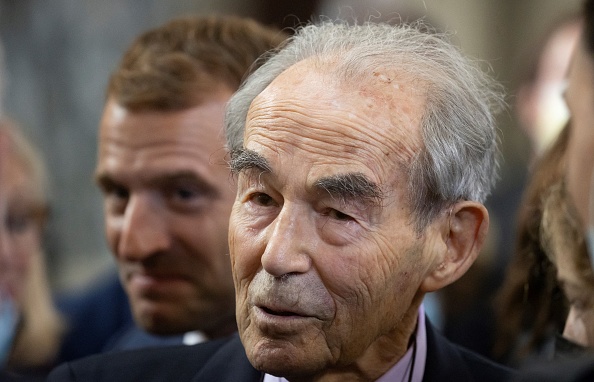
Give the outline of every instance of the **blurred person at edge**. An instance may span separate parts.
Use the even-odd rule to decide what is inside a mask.
[[[570,197],[565,180],[562,176],[546,190],[543,190],[542,201],[542,221],[540,227],[540,235],[542,242],[542,247],[556,270],[556,280],[566,298],[569,311],[565,318],[561,333],[556,335],[553,363],[549,357],[546,363],[536,362],[528,365],[521,375],[521,381],[539,382],[552,381],[560,382],[567,381],[573,382],[594,380],[594,272],[588,250],[586,237],[580,215]]]
[[[584,5],[582,34],[573,56],[568,75],[568,86],[564,96],[570,113],[572,129],[568,144],[566,172],[566,191],[568,196],[566,202],[575,212],[577,229],[582,231],[586,238],[586,247],[589,260],[587,269],[584,269],[584,261],[578,262],[578,255],[563,259],[559,267],[559,275],[563,282],[563,290],[576,302],[572,306],[565,327],[564,334],[575,343],[592,347],[593,343],[587,328],[591,327],[592,315],[585,313],[594,309],[593,290],[588,277],[592,273],[594,252],[592,206],[592,177],[594,169],[594,0],[585,0]],[[571,382],[594,381],[594,354],[587,355],[555,363],[533,365],[522,372],[519,380],[544,382],[548,381]]]
[[[558,336],[556,343],[556,356],[563,356],[571,355],[594,349],[594,273],[591,267],[583,232],[576,209],[570,201],[566,190],[565,183],[562,179],[550,187],[543,197],[543,209],[541,229],[541,235],[545,252],[552,263],[556,265],[558,282],[568,300],[569,310],[561,336]]]
[[[584,10],[584,25],[581,38],[572,60],[568,76],[568,84],[565,94],[565,99],[570,113],[573,129],[569,140],[566,177],[567,185],[567,190],[579,216],[579,220],[588,238],[587,242],[590,259],[594,259],[594,191],[592,183],[594,176],[594,0],[586,0]]]
[[[48,210],[48,185],[47,175],[43,162],[29,140],[23,134],[17,125],[3,118],[0,122],[0,318],[0,364],[2,364],[3,380],[10,378],[9,375],[27,375],[27,379],[37,376],[41,377],[52,366],[59,348],[65,326],[64,321],[54,306],[46,273],[42,238]]]
[[[572,54],[579,39],[581,27],[581,18],[577,15],[573,15],[560,21],[553,27],[545,38],[532,62],[528,67],[521,83],[517,91],[515,110],[520,126],[530,141],[534,158],[540,156],[546,148],[550,146],[565,125],[569,117],[569,113],[563,99],[563,94],[566,84],[566,78]]]
[[[573,256],[558,256],[557,263],[561,284],[571,303],[570,310],[563,334],[578,344],[590,347],[594,347],[594,330],[588,330],[589,326],[594,328],[594,314],[586,314],[587,311],[594,311],[594,283],[591,276],[594,263],[594,211],[592,182],[594,171],[594,0],[586,0],[584,8],[584,25],[581,38],[572,60],[568,74],[568,82],[565,98],[570,114],[572,128],[569,138],[567,151],[566,178],[568,212],[567,224],[574,221],[576,229],[581,231],[586,238],[586,250],[579,252],[582,256],[572,253]],[[576,219],[569,219],[573,215],[568,213],[575,210]],[[589,269],[583,268],[589,264]]]
[[[547,256],[542,245],[540,229],[542,217],[542,194],[563,175],[566,148],[570,128],[563,128],[567,123],[569,112],[563,98],[567,74],[572,54],[579,39],[582,24],[580,14],[576,13],[561,19],[554,24],[537,47],[522,77],[515,101],[515,112],[519,125],[530,141],[531,149],[529,180],[522,193],[522,199],[513,215],[516,220],[513,253],[503,275],[503,280],[496,293],[493,306],[496,318],[495,340],[492,352],[494,358],[509,365],[517,366],[531,359],[550,355],[554,352],[555,334],[562,329],[566,314],[566,302],[556,280],[556,269]]]
[[[106,236],[119,270],[120,280],[128,296],[137,328],[132,328],[113,344],[114,350],[169,343],[173,334],[187,345],[236,332],[234,292],[227,239],[229,216],[236,192],[227,166],[223,127],[224,106],[260,56],[279,45],[286,38],[282,32],[259,24],[253,20],[227,16],[192,16],[174,19],[139,36],[126,51],[121,62],[110,77],[103,114],[99,128],[99,144],[96,180],[103,194]]]
[[[557,281],[556,268],[545,251],[542,236],[543,197],[554,184],[564,177],[568,143],[571,127],[569,122],[549,147],[544,148],[542,153],[536,157],[531,167],[529,178],[522,195],[522,200],[516,213],[516,234],[514,254],[506,270],[504,280],[497,293],[493,304],[496,316],[496,340],[493,352],[495,359],[512,366],[518,366],[533,359],[552,357],[556,334],[562,331],[567,314],[567,302]]]

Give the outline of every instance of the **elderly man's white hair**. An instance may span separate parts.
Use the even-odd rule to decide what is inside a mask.
[[[394,69],[422,83],[427,94],[426,107],[420,123],[424,146],[415,155],[411,163],[406,164],[410,180],[410,194],[414,221],[419,232],[443,210],[457,201],[466,200],[484,202],[496,180],[498,152],[495,115],[503,106],[503,94],[500,87],[472,61],[468,59],[441,34],[427,33],[428,27],[422,23],[395,26],[381,23],[365,23],[361,25],[350,25],[341,21],[326,21],[319,24],[311,24],[300,28],[280,51],[272,55],[264,65],[250,76],[230,101],[226,114],[227,143],[232,153],[242,149],[244,129],[248,110],[253,99],[259,94],[282,72],[297,62],[312,58],[323,64],[331,62],[333,75],[344,83],[356,86],[371,78],[372,73],[379,68],[385,70]]]

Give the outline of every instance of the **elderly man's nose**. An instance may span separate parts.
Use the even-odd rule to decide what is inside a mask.
[[[305,273],[311,268],[311,259],[308,252],[308,245],[313,238],[311,233],[307,228],[312,226],[308,221],[285,205],[273,223],[269,226],[266,247],[261,260],[263,268],[270,274],[277,277],[293,273]]]
[[[141,260],[156,253],[168,250],[171,243],[168,227],[164,220],[163,212],[149,196],[133,196],[130,199],[125,211],[117,250],[119,256],[131,260]]]

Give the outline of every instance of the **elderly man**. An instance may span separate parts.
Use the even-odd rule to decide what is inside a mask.
[[[229,241],[236,295],[239,336],[191,348],[160,351],[126,354],[126,360],[114,356],[87,360],[55,371],[54,375],[83,380],[91,372],[107,372],[115,364],[137,362],[134,369],[143,369],[159,359],[158,371],[175,380],[210,381],[472,381],[506,381],[509,371],[454,345],[437,334],[425,317],[421,303],[425,293],[443,288],[463,275],[477,257],[488,230],[488,214],[482,203],[493,182],[497,152],[493,110],[501,104],[501,96],[492,82],[440,36],[423,33],[413,27],[376,24],[353,26],[330,22],[301,28],[292,41],[251,76],[231,100],[226,114],[227,138],[238,189],[230,220]],[[132,371],[119,380],[131,380],[140,375]]]
[[[100,125],[98,162],[96,172],[97,181],[103,193],[107,240],[116,259],[122,284],[127,292],[136,324],[150,334],[171,335],[200,331],[186,336],[185,341],[195,342],[202,338],[213,338],[230,334],[236,330],[234,292],[229,263],[227,237],[229,215],[235,194],[225,163],[223,124],[224,107],[258,57],[284,40],[283,33],[247,19],[211,16],[179,18],[144,33],[135,40],[112,75],[107,90],[107,100]],[[134,330],[123,337],[115,347],[128,348],[161,341]]]

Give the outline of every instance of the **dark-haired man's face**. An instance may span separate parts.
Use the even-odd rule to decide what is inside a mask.
[[[232,93],[222,92],[213,95],[209,101],[186,110],[165,112],[151,111],[129,111],[111,100],[107,103],[100,126],[99,155],[96,177],[104,197],[105,224],[108,242],[117,261],[121,280],[130,300],[134,317],[138,324],[153,333],[166,334],[182,333],[191,330],[201,330],[211,336],[226,334],[234,329],[234,294],[227,243],[228,220],[235,193],[225,161],[223,126],[224,106]]]

